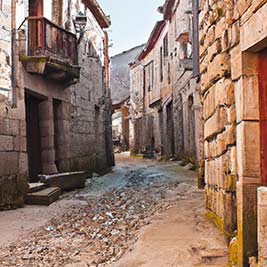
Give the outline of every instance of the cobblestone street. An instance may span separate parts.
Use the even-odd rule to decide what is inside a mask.
[[[0,0],[0,267],[267,267],[267,22],[267,0],[137,0],[133,1],[117,0]]]
[[[162,162],[133,158],[127,152],[117,156],[117,165],[110,174],[100,177],[95,176],[87,182],[86,189],[64,194],[61,199],[47,208],[39,207],[3,212],[0,219],[1,232],[8,232],[10,226],[4,224],[5,220],[16,221],[16,229],[12,229],[13,235],[1,238],[0,266],[56,266],[77,267],[98,266],[127,267],[142,266],[146,267],[167,266],[224,266],[227,262],[227,247],[223,237],[213,224],[209,222],[205,215],[204,202],[204,192],[197,189],[196,184],[196,173],[186,170],[175,162]],[[35,224],[36,216],[40,217],[39,226]],[[29,228],[24,230],[25,225]],[[208,230],[209,236],[205,234]]]

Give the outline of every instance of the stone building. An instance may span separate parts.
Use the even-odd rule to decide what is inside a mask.
[[[173,35],[172,40],[173,44],[171,45],[172,49],[170,52],[173,58],[172,63],[173,104],[174,133],[175,147],[175,153],[179,159],[185,156],[193,158],[198,161],[203,150],[201,147],[201,140],[203,135],[202,118],[202,113],[200,97],[197,81],[197,77],[193,76],[193,58],[194,54],[193,45],[193,26],[192,5],[192,1],[185,0],[187,1],[180,1],[178,5],[173,10],[172,16],[170,18]]]
[[[192,1],[184,1],[167,0],[164,5],[158,9],[163,15],[163,20],[157,22],[143,51],[139,56],[137,61],[131,65],[131,75],[132,83],[131,94],[132,118],[134,126],[134,151],[139,152],[147,150],[159,152],[163,155],[181,158],[187,157],[198,161],[201,150],[198,140],[202,138],[201,115],[201,105],[199,93],[197,89],[197,80],[192,75],[192,59],[193,55],[192,40]]]
[[[0,209],[23,205],[23,197],[27,191],[28,183],[38,181],[38,174],[51,174],[70,171],[89,171],[106,168],[112,164],[111,121],[111,105],[109,88],[108,43],[108,37],[105,31],[110,25],[110,21],[95,0],[59,1],[55,0],[45,1],[39,0],[19,1],[9,0],[1,2],[0,11],[0,89]]]
[[[110,76],[111,84],[111,95],[113,111],[112,121],[113,131],[113,139],[116,140],[121,139],[122,149],[126,151],[129,147],[130,139],[129,132],[130,134],[129,111],[130,85],[130,78],[129,63],[131,63],[141,51],[145,45],[141,45],[111,57],[111,72]]]
[[[249,257],[259,255],[259,266],[267,266],[266,227],[266,188],[259,189],[258,198],[258,215],[257,211],[257,188],[266,184],[266,113],[267,41],[267,26],[266,22],[267,12],[267,4],[265,0],[212,1],[202,0],[200,4],[199,24],[200,28],[200,65],[201,91],[203,106],[205,149],[205,175],[207,202],[207,206],[221,226],[224,231],[230,238],[237,229],[237,262],[231,262],[230,266],[249,266]]]
[[[150,154],[154,151],[161,152],[163,148],[162,144],[160,122],[161,92],[161,87],[163,83],[164,76],[165,76],[164,85],[168,82],[167,76],[162,74],[166,74],[167,68],[163,68],[163,40],[168,31],[168,26],[164,20],[157,22],[144,49],[138,57],[136,62],[132,63],[130,67],[131,71],[131,102],[130,106],[131,118],[133,125],[133,135],[134,137],[132,150],[136,153],[146,153]],[[168,94],[172,94],[170,90]]]

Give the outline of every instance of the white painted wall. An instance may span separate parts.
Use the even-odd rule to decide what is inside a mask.
[[[1,11],[0,9],[0,101],[1,99],[1,94],[3,97],[3,95],[9,98],[11,97],[11,65],[10,67],[11,61],[11,18],[10,14],[11,6],[11,0],[6,0],[4,1],[3,2],[3,7]],[[7,64],[9,60],[10,64]]]
[[[45,0],[44,2],[43,0],[44,14],[44,18],[45,16],[48,20],[52,20],[52,0]]]

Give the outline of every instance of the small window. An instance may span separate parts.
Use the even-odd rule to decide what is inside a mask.
[[[188,44],[187,43],[183,43],[182,45],[183,57],[185,59],[189,58],[188,57]]]
[[[165,35],[167,36],[165,36],[163,41],[164,53],[164,57],[168,57],[169,53],[168,48],[168,34]]]
[[[187,59],[188,57],[188,44],[186,43],[180,43],[179,54],[179,59]]]
[[[160,80],[162,83],[163,79],[163,49],[161,46],[160,51]]]
[[[171,66],[169,62],[168,65],[168,84],[171,84]]]
[[[152,90],[154,85],[154,64],[152,60],[151,62],[146,65],[144,69],[144,74],[145,90],[148,92]]]

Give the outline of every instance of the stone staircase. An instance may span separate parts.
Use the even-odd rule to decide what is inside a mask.
[[[61,189],[58,187],[46,187],[48,188],[40,189],[35,192],[30,192],[26,195],[25,199],[25,203],[29,205],[47,205],[47,206],[51,204],[57,200],[61,194]]]
[[[84,172],[72,172],[70,173],[63,173],[52,175],[39,175],[40,182],[36,183],[30,183],[27,195],[25,197],[25,203],[29,205],[49,205],[59,199],[61,193],[67,190],[69,191],[72,190],[85,187],[85,182],[88,175]]]

